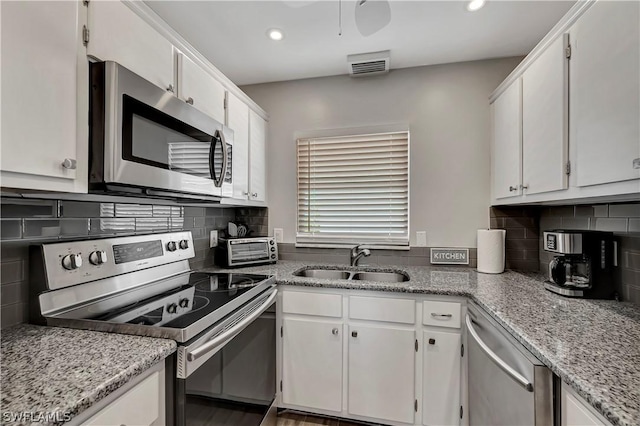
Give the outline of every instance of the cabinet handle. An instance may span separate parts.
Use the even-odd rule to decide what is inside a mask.
[[[243,191],[243,195],[248,196],[249,194],[249,192]]]
[[[192,97],[188,97],[190,98],[187,98],[186,103],[192,105],[194,104],[194,99]]]
[[[433,338],[430,338],[429,337],[428,342],[430,345],[434,345],[436,342],[437,341]]]
[[[63,162],[61,164],[63,168],[71,170],[75,170],[77,167],[77,163],[76,159],[66,158],[65,158]]]
[[[254,198],[258,196],[257,192],[255,192],[251,194],[252,198],[253,196]]]
[[[169,92],[174,93],[174,88],[173,84],[169,84],[167,88],[165,89]]]
[[[431,317],[438,318],[451,318],[452,316],[452,314],[445,314],[435,313],[431,313]]]
[[[333,328],[332,330],[332,334],[334,335],[338,335],[339,330],[337,329],[339,328]]]
[[[634,169],[640,169],[640,158],[637,158],[633,160],[632,164]]]
[[[356,331],[352,331],[351,335],[353,336],[351,337],[357,338],[358,334],[358,332]]]
[[[522,190],[526,190],[528,189],[528,185],[522,185],[520,186]]]
[[[517,187],[511,186],[509,186],[509,190],[510,192],[518,190],[517,189]]]

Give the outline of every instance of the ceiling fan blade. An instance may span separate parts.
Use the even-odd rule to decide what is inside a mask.
[[[378,32],[389,24],[391,20],[391,8],[388,0],[360,0],[356,3],[355,16],[356,26],[361,34],[366,37]]]

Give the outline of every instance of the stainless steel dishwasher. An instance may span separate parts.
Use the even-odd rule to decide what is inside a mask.
[[[466,318],[468,354],[468,374],[469,426],[509,426],[532,425],[548,426],[554,424],[553,407],[553,373],[518,342],[477,304],[470,302]]]

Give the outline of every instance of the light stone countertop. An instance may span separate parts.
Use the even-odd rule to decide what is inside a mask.
[[[404,270],[410,275],[410,281],[400,283],[383,283],[366,281],[336,280],[298,277],[292,274],[300,268],[329,267],[319,262],[315,266],[307,262],[281,261],[277,264],[235,269],[236,272],[275,274],[278,285],[286,285],[460,296],[469,297],[483,308],[520,342],[614,425],[628,426],[640,425],[640,308],[629,303],[597,300],[571,299],[544,290],[543,276],[509,271],[497,275],[483,274],[467,267],[411,267],[373,267],[369,268],[383,271]],[[345,269],[355,269],[344,265],[333,265]],[[207,271],[221,270],[214,268]]]
[[[151,367],[162,361],[176,350],[176,343],[172,340],[72,329],[24,324],[2,330],[0,371],[1,399],[2,403],[0,421],[3,425],[33,424],[44,425],[57,425],[68,421]],[[41,419],[45,415],[52,414],[56,417],[51,421],[11,421],[11,414],[27,413],[33,419]]]

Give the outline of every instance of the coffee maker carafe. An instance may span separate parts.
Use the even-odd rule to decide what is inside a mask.
[[[550,262],[548,280],[545,284],[546,289],[555,293],[571,297],[606,299],[612,299],[615,295],[615,289],[613,283],[614,249],[614,238],[611,232],[593,231],[555,230],[544,232],[544,250],[550,252],[558,254]]]

